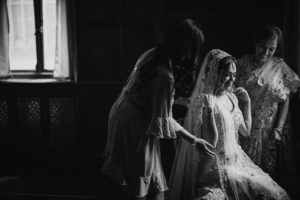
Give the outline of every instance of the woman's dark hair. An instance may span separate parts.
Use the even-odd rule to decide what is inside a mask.
[[[266,25],[262,27],[255,33],[254,38],[254,44],[258,44],[264,41],[269,40],[273,40],[277,39],[277,46],[280,48],[282,48],[282,44],[283,40],[282,32],[280,28],[274,25]]]
[[[168,58],[172,59],[174,65],[186,65],[183,67],[193,67],[196,58],[199,58],[201,50],[202,50],[204,41],[204,36],[202,31],[199,26],[194,20],[190,19],[185,19],[176,22],[169,26],[166,31],[164,35],[164,39],[162,43],[158,46],[152,59],[148,62],[143,65],[140,69],[140,76],[142,81],[144,81],[151,77],[155,76],[155,70],[153,66],[159,63],[166,63]]]
[[[160,47],[162,52],[161,53],[168,57],[170,57],[176,64],[180,64],[183,60],[194,61],[196,57],[198,57],[203,47],[204,40],[204,36],[202,31],[199,25],[194,20],[190,19],[184,19],[170,26],[167,30],[165,34],[164,40]]]

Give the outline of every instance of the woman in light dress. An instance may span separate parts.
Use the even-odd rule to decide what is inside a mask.
[[[224,199],[235,200],[257,200],[261,199],[284,200],[288,200],[289,196],[271,177],[256,165],[252,161],[242,149],[238,142],[238,132],[247,137],[250,132],[252,120],[251,115],[251,101],[246,90],[242,88],[234,89],[233,85],[237,71],[234,58],[225,52],[218,49],[214,49],[209,52],[205,58],[192,95],[187,116],[185,123],[185,128],[197,137],[202,138],[211,143],[215,148],[216,156],[212,158],[200,152],[182,140],[179,145],[174,163],[169,185],[171,189],[168,193],[169,200],[220,200]]]

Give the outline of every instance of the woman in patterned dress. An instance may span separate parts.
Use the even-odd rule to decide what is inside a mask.
[[[254,39],[255,47],[255,55],[246,54],[242,58],[238,59],[237,66],[239,73],[239,77],[237,81],[237,85],[245,88],[248,92],[251,99],[251,106],[253,122],[250,137],[245,138],[241,136],[240,140],[242,147],[251,159],[266,172],[270,174],[273,178],[277,178],[278,168],[279,149],[282,149],[285,139],[286,141],[287,125],[285,125],[289,107],[289,99],[290,93],[295,92],[300,85],[299,78],[289,67],[282,58],[274,56],[282,42],[282,32],[277,26],[271,25],[266,25],[257,32]]]
[[[266,173],[251,160],[242,149],[238,142],[238,131],[245,136],[250,135],[251,125],[251,101],[246,90],[242,88],[233,89],[236,73],[235,59],[224,51],[214,49],[209,52],[204,61],[191,98],[191,102],[185,124],[185,128],[197,137],[202,138],[211,143],[215,148],[216,156],[212,158],[202,154],[184,141],[179,144],[170,180],[170,190],[167,195],[170,200],[264,200],[290,200],[288,194]]]

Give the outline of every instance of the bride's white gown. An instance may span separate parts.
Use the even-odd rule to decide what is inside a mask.
[[[234,104],[234,109],[230,111],[225,109],[216,100],[213,109],[219,137],[216,149],[216,156],[212,158],[200,152],[194,147],[182,140],[178,149],[170,180],[170,190],[168,194],[169,200],[193,200],[191,199],[212,200],[232,199],[239,200],[256,200],[260,199],[265,200],[284,200],[289,199],[288,194],[276,182],[272,180],[270,176],[252,162],[250,158],[245,153],[237,142],[238,138],[238,129],[243,120],[243,115],[238,106],[238,101],[236,97],[233,93],[225,93]],[[190,132],[201,138],[209,137],[209,133],[206,131],[209,118],[206,113],[205,95],[202,95],[193,101],[190,108],[189,122]]]

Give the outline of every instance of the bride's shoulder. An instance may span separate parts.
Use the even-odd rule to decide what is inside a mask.
[[[197,106],[197,107],[202,106],[200,107],[205,107],[209,104],[207,103],[210,102],[216,99],[215,95],[211,94],[201,94],[197,96],[196,96],[193,101],[193,104]]]

